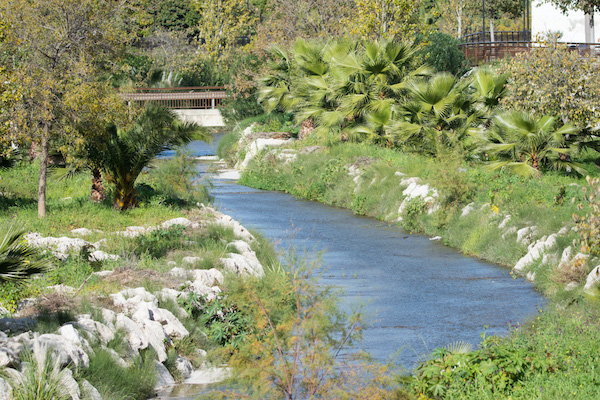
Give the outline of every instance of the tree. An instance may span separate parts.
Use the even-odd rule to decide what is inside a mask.
[[[467,62],[464,53],[459,47],[459,41],[451,36],[441,32],[434,32],[429,34],[422,49],[418,52],[422,55],[425,62],[440,72],[449,72],[457,76],[461,75],[466,70]]]
[[[334,141],[342,139],[370,140],[385,143],[388,139],[384,126],[390,117],[392,104],[403,97],[408,81],[416,77],[430,75],[430,68],[416,66],[414,61],[415,47],[391,41],[364,41],[339,40],[327,42],[301,40],[296,41],[291,57],[279,47],[272,52],[271,73],[262,80],[259,99],[264,104],[267,111],[277,109],[294,112],[297,122],[313,121],[316,127],[315,133]]]
[[[436,21],[437,26],[441,32],[451,35],[455,38],[460,38],[465,30],[472,28],[476,22],[480,22],[481,6],[481,2],[474,0],[441,0],[435,3],[439,16]]]
[[[508,81],[508,92],[500,104],[507,109],[523,111],[535,115],[538,119],[545,115],[554,115],[559,117],[563,123],[570,122],[580,129],[589,129],[600,125],[600,110],[597,106],[600,102],[600,78],[597,73],[600,63],[594,55],[581,55],[557,44],[539,48],[534,48],[530,51],[518,54],[503,63],[501,69],[509,74]]]
[[[65,134],[63,140],[64,144],[60,149],[67,157],[70,167],[63,172],[68,176],[77,170],[88,169],[92,172],[92,182],[90,196],[90,200],[97,202],[103,201],[106,197],[99,163],[95,163],[86,156],[86,152],[92,148],[97,152],[106,151],[106,142],[108,138],[108,133],[106,127],[112,124],[124,127],[128,126],[136,116],[136,111],[133,107],[129,107],[109,83],[101,82],[88,82],[82,84],[65,94],[63,101],[66,109],[70,111],[67,116],[68,120],[62,123]],[[54,175],[60,176],[56,169]]]
[[[90,163],[97,166],[105,172],[108,181],[115,185],[115,195],[113,203],[116,209],[125,210],[133,207],[137,204],[135,187],[135,182],[144,168],[148,167],[153,159],[162,152],[174,146],[183,145],[195,139],[204,140],[210,139],[204,129],[195,124],[180,122],[176,114],[171,110],[154,105],[148,105],[141,116],[129,127],[120,127],[113,125],[108,128],[108,138],[105,144],[104,151],[99,152],[95,146],[88,144],[87,157]]]
[[[428,80],[411,81],[408,88],[409,100],[398,107],[398,117],[394,125],[394,130],[398,144],[408,149],[432,155],[438,154],[441,148],[464,146],[468,130],[476,120],[476,116],[472,112],[472,100],[467,94],[468,82],[459,80],[449,73],[438,73]]]
[[[269,0],[268,5],[270,13],[257,29],[257,35],[253,42],[254,47],[263,51],[273,44],[285,47],[291,44],[298,38],[311,39],[329,39],[341,37],[348,33],[346,21],[351,19],[354,0]]]
[[[483,151],[488,152],[492,160],[488,167],[493,170],[507,168],[520,175],[527,176],[539,176],[543,169],[559,169],[574,170],[581,174],[586,174],[585,169],[580,165],[571,161],[569,157],[573,151],[569,147],[568,136],[576,133],[577,129],[570,123],[556,129],[557,117],[545,116],[539,119],[529,114],[521,112],[512,112],[496,116],[492,129],[486,130],[481,137],[482,141],[481,147]]]
[[[40,146],[40,175],[38,189],[38,217],[46,216],[46,180],[50,139],[58,136],[64,131],[59,120],[69,114],[63,101],[66,94],[81,84],[95,79],[99,70],[110,65],[111,59],[119,54],[113,50],[122,46],[125,42],[118,24],[122,3],[108,0],[41,0],[33,2],[26,0],[0,0],[0,11],[6,18],[16,39],[25,50],[24,54],[15,70],[16,77],[23,89],[23,95],[13,111],[12,119],[22,137],[29,137]]]
[[[580,10],[587,14],[591,14],[595,12],[600,11],[600,1],[596,0],[547,0],[545,1],[554,5],[560,9],[564,13],[573,10]]]
[[[414,38],[415,34],[426,30],[426,22],[420,15],[420,2],[415,0],[355,0],[355,8],[348,21],[352,33],[363,39],[391,39],[396,38],[404,40],[410,40]]]
[[[248,35],[254,30],[258,19],[249,6],[249,2],[245,0],[195,0],[194,5],[201,16],[199,26],[199,35],[204,41],[204,47],[209,54],[216,59],[221,57],[229,52],[229,50],[236,46],[241,37]]]
[[[17,281],[25,279],[39,273],[48,271],[52,266],[51,262],[45,258],[41,258],[38,251],[24,243],[22,237],[24,230],[18,229],[14,225],[6,229],[2,229],[0,237],[2,237],[0,244],[0,283],[11,281]]]
[[[369,399],[378,400],[398,398],[398,383],[390,366],[382,366],[348,354],[347,350],[361,337],[363,326],[360,313],[348,315],[339,309],[336,295],[331,289],[317,284],[309,269],[294,257],[289,264],[291,271],[272,272],[260,282],[240,282],[242,295],[236,299],[247,305],[245,309],[251,316],[253,325],[238,351],[234,352],[228,363],[233,367],[236,380],[246,390],[241,394],[227,391],[222,397],[229,398],[284,399],[288,400],[332,398],[337,399]]]

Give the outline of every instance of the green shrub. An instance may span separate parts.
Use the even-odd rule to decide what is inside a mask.
[[[502,100],[502,104],[509,109],[533,113],[538,117],[545,115],[553,115],[561,118],[563,122],[570,122],[580,129],[597,126],[600,121],[600,109],[596,106],[600,101],[600,78],[597,73],[599,62],[595,56],[590,54],[583,55],[576,51],[572,51],[562,44],[531,48],[531,51],[523,52],[505,60],[500,68],[510,74],[508,84],[509,91],[507,96]]]
[[[422,215],[427,209],[427,205],[424,200],[420,197],[414,197],[407,201],[402,216],[402,225],[407,231],[412,232],[421,232],[421,225],[419,220]]]
[[[436,350],[431,358],[418,366],[411,384],[415,392],[434,399],[529,399],[533,398],[548,399],[588,399],[597,397],[598,378],[589,372],[595,370],[600,359],[600,344],[597,338],[600,325],[599,311],[596,305],[574,303],[566,308],[551,307],[525,325],[512,325],[509,337],[484,337],[479,350],[471,352],[454,352],[443,349]]]
[[[67,370],[61,369],[59,358],[55,357],[53,352],[49,351],[48,347],[40,345],[38,341],[33,341],[33,350],[24,352],[23,360],[25,363],[22,375],[8,376],[13,388],[13,396],[14,400],[66,400],[71,398],[69,391],[68,379],[69,375]]]
[[[101,348],[95,348],[93,354],[90,354],[90,363],[88,368],[78,371],[81,378],[86,379],[99,390],[104,400],[142,400],[146,399],[153,393],[156,380],[156,375],[154,367],[155,354],[151,351],[142,351],[139,355],[134,358],[132,367],[124,368],[116,363],[112,355],[107,351]]]
[[[425,62],[440,72],[449,72],[454,75],[460,75],[466,71],[467,62],[464,53],[460,50],[459,45],[460,41],[448,34],[440,32],[432,32],[427,38],[426,44],[419,52]]]
[[[176,149],[174,157],[166,160],[157,161],[157,167],[150,170],[147,179],[151,185],[160,195],[164,196],[168,203],[174,203],[183,201],[192,204],[199,202],[204,203],[209,202],[210,197],[206,186],[197,180],[198,172],[194,160],[192,159],[190,151],[180,147]]]
[[[138,236],[134,240],[134,253],[137,255],[147,254],[154,258],[160,258],[165,256],[170,250],[177,249],[184,247],[184,227],[179,225],[175,225],[166,229],[158,229],[146,234]]]

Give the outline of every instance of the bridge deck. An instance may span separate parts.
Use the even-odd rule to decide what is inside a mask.
[[[227,94],[223,87],[182,87],[180,88],[146,88],[136,89],[136,93],[127,93],[121,94],[126,101],[133,101],[142,103],[149,102],[157,103],[170,108],[181,109],[213,109],[223,107],[223,100],[227,98]]]

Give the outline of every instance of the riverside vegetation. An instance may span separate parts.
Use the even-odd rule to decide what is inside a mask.
[[[596,398],[598,383],[593,372],[597,366],[597,334],[600,312],[596,304],[598,251],[597,200],[598,189],[594,126],[598,118],[592,113],[558,109],[548,102],[543,112],[556,112],[566,124],[553,117],[533,115],[516,103],[512,111],[503,101],[531,90],[551,93],[554,81],[543,87],[527,86],[526,78],[512,79],[489,70],[479,70],[462,79],[444,75],[433,75],[417,65],[410,64],[410,51],[395,45],[332,43],[328,44],[299,42],[290,54],[276,49],[270,74],[263,79],[261,94],[266,109],[280,112],[246,121],[220,144],[219,155],[232,164],[247,159],[257,132],[288,131],[304,139],[259,152],[243,171],[240,183],[262,189],[286,191],[296,196],[341,207],[403,226],[407,231],[431,235],[468,254],[515,268],[513,273],[526,275],[538,288],[553,300],[545,311],[527,324],[514,326],[508,338],[484,337],[478,350],[458,345],[435,351],[405,382],[420,398],[582,398]],[[553,59],[561,54],[561,48],[550,48],[510,62],[512,69],[532,68],[533,59]],[[577,59],[586,65],[597,61]],[[595,93],[595,79],[588,94]],[[569,124],[571,114],[579,116]]]
[[[206,394],[206,398],[304,398],[308,396],[350,398],[358,391],[363,398],[384,399],[404,397],[395,367],[373,363],[366,358],[338,359],[337,352],[361,338],[361,315],[347,315],[339,311],[334,291],[316,285],[311,266],[291,256],[283,265],[269,242],[200,202],[209,203],[204,186],[192,183],[193,162],[180,150],[173,159],[155,161],[155,167],[141,173],[136,189],[137,207],[118,212],[110,202],[113,187],[107,185],[108,197],[101,203],[89,201],[89,176],[77,173],[71,179],[52,181],[48,193],[48,214],[45,219],[37,219],[34,180],[40,166],[26,160],[1,171],[3,200],[2,227],[19,222],[28,231],[37,232],[26,236],[29,247],[42,246],[26,255],[27,261],[45,260],[53,263],[32,279],[0,283],[0,300],[7,318],[0,319],[1,330],[9,335],[0,336],[0,398],[10,398],[21,399],[144,399],[156,393],[166,393],[174,382],[208,382],[229,377],[228,389]],[[165,328],[156,330],[159,319]],[[63,237],[83,235],[83,239]]]

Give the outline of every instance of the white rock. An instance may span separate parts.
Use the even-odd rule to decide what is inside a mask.
[[[88,333],[88,337],[95,337],[99,340],[101,344],[105,345],[114,339],[115,335],[115,331],[108,326],[102,323],[92,320],[94,319],[80,317],[74,324],[77,327]]]
[[[136,354],[140,350],[146,349],[149,345],[148,339],[138,325],[134,321],[123,314],[119,313],[116,317],[116,327],[123,330],[127,336],[127,340],[132,351]]]
[[[189,264],[193,265],[202,261],[202,258],[200,257],[195,257],[190,256],[186,257],[183,257],[182,262],[185,264]]]
[[[510,228],[506,230],[507,231],[503,233],[501,237],[502,239],[506,239],[506,237],[517,232],[517,228],[513,226],[513,227]]]
[[[211,301],[218,296],[219,293],[221,293],[221,289],[217,286],[207,286],[203,280],[197,280],[193,282],[187,282],[187,291],[192,292],[201,297],[204,297],[207,301]]]
[[[568,247],[564,249],[559,263],[558,268],[561,269],[565,268],[569,263],[572,258],[573,248],[572,246],[568,246]]]
[[[510,221],[511,219],[511,215],[506,215],[503,219],[498,226],[499,229],[505,229],[507,225]]]
[[[442,239],[442,237],[440,236],[436,236],[429,239],[431,241],[438,241]]]
[[[103,347],[103,348],[120,367],[124,368],[128,368],[130,365],[113,349],[107,347]]]
[[[576,282],[570,282],[570,283],[566,285],[565,290],[568,291],[572,291],[576,289],[580,285]]]
[[[227,245],[228,247],[230,246],[234,248],[242,254],[248,252],[253,252],[253,251],[248,243],[244,241],[240,240],[235,240],[237,241],[232,242]]]
[[[220,382],[226,379],[229,375],[230,371],[228,368],[206,367],[200,369],[193,372],[189,378],[184,381],[185,384],[194,384],[203,385]]]
[[[251,258],[248,258],[244,255],[232,253],[228,253],[226,258],[221,258],[219,261],[227,271],[240,275],[244,276],[248,275],[256,277],[260,277],[264,276],[264,271],[262,267],[258,261]]]
[[[190,271],[186,269],[178,267],[173,267],[169,272],[170,275],[174,277],[181,278],[186,278],[190,275]]]
[[[83,343],[83,339],[79,332],[76,330],[72,324],[67,324],[62,326],[58,329],[58,333],[66,339],[75,344],[81,347]]]
[[[190,361],[182,356],[178,356],[175,362],[175,366],[177,370],[178,370],[183,377],[185,379],[189,378],[191,375],[193,371],[193,367]]]
[[[110,309],[102,308],[101,310],[102,318],[105,324],[114,324],[116,321],[116,313]]]
[[[532,242],[533,237],[537,234],[537,227],[533,226],[529,227],[526,227],[518,230],[517,233],[517,243],[524,244],[522,245],[527,245]]]
[[[165,229],[173,226],[178,225],[185,227],[188,227],[192,225],[192,222],[186,218],[182,217],[178,217],[180,218],[175,218],[167,221],[161,224],[161,228]]]
[[[563,227],[558,231],[558,235],[567,235],[569,233],[569,229],[565,226]]]
[[[81,383],[82,394],[83,393],[84,394],[84,398],[86,398],[90,400],[102,400],[102,397],[99,391],[88,381],[84,379]]]
[[[527,280],[531,282],[534,282],[535,280],[535,272],[531,271],[529,271],[526,275]]]
[[[393,174],[396,176],[400,177],[404,177],[407,175],[399,171],[397,171]]]
[[[92,234],[93,232],[93,231],[86,228],[76,228],[78,229],[73,229],[72,228],[71,233],[82,236],[86,236]]]
[[[45,346],[49,349],[51,349],[63,367],[71,363],[78,367],[88,368],[89,364],[89,358],[83,348],[65,337],[61,335],[51,334],[42,334],[33,340],[37,341],[41,346]]]
[[[93,262],[109,260],[111,260],[115,261],[120,259],[120,256],[106,253],[106,252],[100,250],[96,250],[89,255],[88,259]]]
[[[73,372],[68,368],[66,368],[61,371],[63,374],[61,381],[61,388],[67,393],[71,396],[71,400],[81,400],[81,394],[78,383],[73,377]]]
[[[0,400],[11,400],[12,398],[12,388],[8,383],[7,381],[2,378],[0,378]]]
[[[128,312],[134,312],[138,307],[140,303],[145,302],[151,302],[153,305],[158,306],[158,301],[156,297],[152,294],[148,292],[142,287],[139,287],[134,289],[126,289],[122,291],[115,294],[111,294],[110,296],[116,306],[120,306]]]
[[[159,389],[167,386],[171,386],[175,384],[175,380],[174,379],[165,366],[161,363],[155,360],[155,369],[157,376],[157,381],[155,389]]]
[[[408,186],[414,183],[415,184],[419,184],[423,181],[420,178],[416,177],[408,177],[410,178],[405,178],[401,179],[400,185],[403,186]]]
[[[73,287],[62,284],[57,284],[59,285],[47,286],[46,288],[51,290],[59,294],[71,294],[75,292],[75,290]]]
[[[148,319],[145,319],[138,324],[142,326],[142,331],[148,340],[149,344],[155,351],[157,355],[157,359],[161,362],[164,362],[167,358],[167,354],[165,348],[165,344],[171,345],[172,343],[169,337],[165,332],[160,322]]]
[[[593,292],[597,290],[600,282],[600,265],[598,266],[597,266],[588,274],[584,288],[585,292]]]
[[[232,229],[236,237],[237,237],[248,242],[253,241],[254,239],[253,235],[249,232],[238,222],[229,216],[217,212],[215,217],[217,217],[213,224],[220,225]]]
[[[228,180],[239,180],[241,177],[241,173],[239,170],[233,169],[222,169],[218,171],[217,179]]]
[[[189,332],[183,325],[169,310],[158,308],[154,314],[154,320],[160,322],[165,332],[170,338],[175,339],[181,339],[189,335]]]
[[[249,144],[246,148],[246,154],[244,159],[241,163],[239,169],[246,169],[254,157],[262,150],[267,147],[278,147],[289,143],[293,141],[293,139],[279,139],[263,138],[259,138]]]
[[[523,271],[525,267],[529,266],[531,264],[536,260],[542,257],[545,251],[550,249],[556,245],[556,234],[551,234],[548,238],[539,240],[531,247],[527,254],[520,259],[514,267],[515,271],[519,272]]]
[[[115,272],[111,270],[104,270],[102,271],[94,272],[94,275],[96,275],[100,277],[106,277],[111,275]]]
[[[224,275],[220,271],[215,268],[212,268],[208,270],[203,270],[197,269],[190,271],[191,276],[193,276],[194,281],[201,281],[207,286],[211,287],[215,285],[224,283]]]
[[[19,363],[18,353],[16,354],[11,348],[2,346],[1,348],[0,346],[0,368],[1,368],[17,364]]]
[[[164,288],[160,291],[155,293],[155,296],[162,301],[168,301],[168,300],[172,301],[177,302],[178,298],[181,296],[182,292],[169,288]]]

